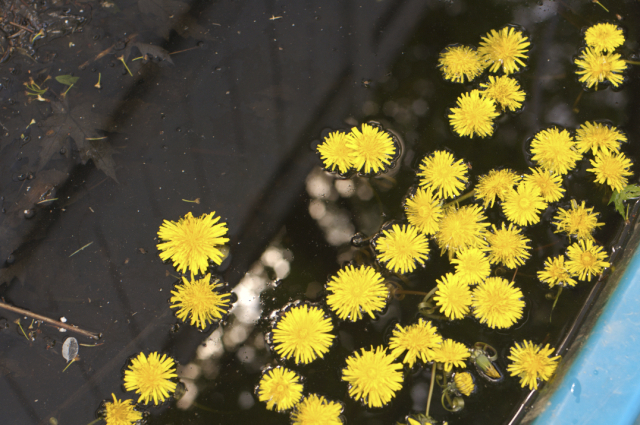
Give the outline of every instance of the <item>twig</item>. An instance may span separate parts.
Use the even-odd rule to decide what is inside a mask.
[[[77,253],[83,250],[89,246],[93,243],[93,241],[85,245],[84,246],[77,250],[69,256],[69,258],[76,254]]]
[[[27,31],[33,34],[34,32],[34,31],[28,28],[13,22],[8,22],[8,24],[9,24]]]
[[[11,311],[18,314],[24,315],[61,328],[78,333],[84,336],[94,339],[99,339],[99,334],[93,333],[79,328],[72,325],[61,322],[14,306],[5,303],[0,301],[0,308]]]

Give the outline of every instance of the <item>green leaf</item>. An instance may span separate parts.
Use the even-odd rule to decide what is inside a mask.
[[[74,84],[79,80],[79,77],[75,77],[71,75],[61,75],[55,77],[55,80],[62,84],[69,86],[73,85]]]
[[[626,219],[626,215],[624,206],[623,202],[630,199],[634,199],[640,197],[640,186],[633,184],[626,186],[621,192],[614,191],[612,195],[608,204],[614,203],[616,211],[620,213],[622,217]]]

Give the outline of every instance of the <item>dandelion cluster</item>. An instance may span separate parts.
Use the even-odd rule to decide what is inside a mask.
[[[576,201],[572,200],[570,209],[558,208],[558,212],[554,219],[554,223],[557,228],[556,233],[565,233],[570,236],[574,236],[580,239],[593,240],[592,232],[598,227],[605,224],[597,222],[598,214],[593,212],[593,207],[589,208],[585,208],[585,200],[579,206]]]
[[[522,387],[528,386],[531,389],[538,389],[538,380],[548,381],[553,374],[561,357],[559,356],[550,357],[554,350],[547,344],[544,348],[530,341],[525,340],[521,345],[517,343],[511,349],[509,358],[513,362],[507,367],[507,371],[513,376],[518,376]]]
[[[453,366],[460,368],[466,368],[465,360],[470,357],[469,349],[463,344],[450,339],[445,339],[435,352],[435,361],[443,364],[446,372],[452,371]]]
[[[521,226],[538,223],[540,220],[540,213],[547,207],[547,203],[545,202],[539,187],[524,180],[518,185],[516,189],[509,192],[506,196],[505,200],[502,205],[502,209],[506,217],[512,222]]]
[[[524,34],[513,27],[507,26],[497,31],[492,29],[482,40],[478,49],[485,62],[491,66],[489,68],[491,72],[496,72],[502,67],[504,73],[508,75],[518,71],[520,68],[526,66],[522,59],[527,59],[527,53],[530,43]]]
[[[435,293],[434,300],[439,307],[441,312],[447,316],[451,320],[463,318],[469,311],[469,307],[471,304],[471,293],[469,285],[460,281],[458,275],[448,273],[437,281],[437,290]]]
[[[580,240],[568,247],[567,252],[568,260],[566,264],[569,271],[572,275],[576,276],[581,280],[591,281],[592,276],[596,276],[601,274],[605,267],[609,267],[611,264],[606,261],[607,255],[600,246],[594,245],[593,241],[589,240]]]
[[[456,46],[447,46],[439,56],[438,66],[441,70],[445,79],[453,82],[464,83],[465,77],[469,83],[482,73],[486,66],[480,55],[475,48],[468,46],[458,45]]]
[[[458,251],[455,258],[451,260],[451,264],[455,265],[456,275],[460,282],[470,285],[481,283],[490,275],[491,269],[489,260],[484,251],[478,248],[466,248]]]
[[[376,245],[377,257],[380,262],[385,264],[385,267],[394,272],[403,274],[414,271],[416,267],[416,262],[423,266],[428,257],[428,241],[425,235],[418,232],[416,228],[412,225],[405,225],[401,226],[394,224],[391,230],[383,230],[383,235],[377,240]]]
[[[439,228],[439,222],[443,215],[443,210],[440,201],[434,197],[431,191],[422,188],[418,188],[413,196],[407,199],[405,205],[405,212],[408,220],[411,225],[415,226],[418,231],[427,235],[431,235],[437,232]]]
[[[140,395],[137,402],[143,402],[147,404],[152,400],[156,405],[165,401],[175,391],[177,383],[172,380],[177,377],[175,363],[173,359],[165,354],[161,355],[156,352],[152,352],[148,357],[141,353],[136,357],[132,359],[130,364],[124,375],[124,386],[127,391],[134,391]]]
[[[492,135],[494,130],[493,121],[499,114],[496,109],[494,101],[490,98],[486,96],[481,96],[480,90],[473,90],[469,93],[464,93],[458,98],[456,107],[452,108],[449,117],[452,128],[459,135],[473,137],[477,135],[484,138]]]
[[[586,47],[574,62],[578,68],[575,74],[579,75],[579,81],[585,84],[586,88],[591,88],[595,86],[596,91],[598,88],[598,84],[606,81],[615,87],[621,85],[624,79],[623,72],[627,69],[627,64],[620,54],[614,53],[602,53],[591,47]]]
[[[343,408],[341,404],[326,399],[322,396],[315,394],[311,394],[298,404],[294,408],[291,414],[292,425],[342,425],[343,423],[340,418]]]
[[[543,168],[561,175],[566,174],[575,167],[576,163],[581,157],[576,147],[572,136],[567,130],[554,127],[549,129],[543,130],[536,134],[531,143],[532,160],[536,162]]]
[[[492,170],[487,174],[479,177],[475,192],[476,199],[483,201],[483,205],[486,209],[488,206],[493,207],[497,197],[500,200],[504,200],[506,196],[520,180],[520,176],[511,170],[507,169],[502,169],[500,170]]]
[[[383,283],[384,280],[381,274],[371,267],[362,265],[359,269],[353,266],[349,266],[339,271],[336,276],[333,276],[327,286],[327,291],[331,293],[327,297],[327,303],[332,310],[336,313],[341,320],[349,320],[354,321],[362,319],[363,312],[374,318],[374,313],[382,310],[385,306],[388,293],[388,289]]]
[[[488,249],[488,257],[491,264],[501,264],[512,269],[522,265],[530,256],[528,243],[531,241],[521,234],[521,230],[510,223],[507,229],[503,222],[501,229],[497,229],[493,224],[492,229],[487,235]]]
[[[328,134],[320,145],[318,145],[317,150],[326,169],[332,171],[336,170],[343,174],[349,171],[352,165],[351,150],[347,145],[347,134],[341,131],[336,131]]]
[[[272,369],[268,369],[264,371],[257,387],[257,393],[259,401],[266,402],[266,409],[271,410],[283,411],[293,408],[302,398],[303,385],[298,375],[293,371],[284,367],[277,367]]]
[[[186,322],[189,318],[191,326],[195,326],[205,329],[207,325],[223,318],[230,308],[230,293],[219,293],[216,289],[222,286],[219,281],[211,278],[211,274],[207,274],[203,279],[195,279],[192,275],[191,280],[187,280],[183,275],[182,279],[184,284],[176,286],[176,290],[170,292],[174,295],[170,299],[171,304],[170,308],[177,308],[176,317]]]
[[[590,150],[593,154],[604,153],[602,154],[618,153],[621,144],[627,142],[627,138],[625,134],[613,126],[609,126],[602,123],[584,122],[576,131],[576,146],[581,153],[586,153]]]
[[[141,420],[142,418],[142,413],[136,410],[134,405],[131,400],[118,400],[112,392],[113,402],[106,402],[104,408],[104,419],[107,425],[132,425]]]
[[[597,153],[594,160],[590,160],[590,164],[594,167],[587,170],[595,174],[595,181],[600,184],[607,184],[612,190],[620,192],[628,183],[627,177],[633,175],[629,169],[632,165],[631,161],[623,153],[613,154]]]
[[[454,252],[460,249],[478,247],[486,245],[484,238],[488,224],[480,206],[474,205],[467,205],[460,208],[451,208],[447,209],[440,223],[440,227],[435,236],[438,245],[443,251],[447,250]]]
[[[412,367],[419,358],[425,363],[433,361],[435,354],[434,350],[442,343],[442,338],[438,333],[436,328],[431,323],[420,318],[418,323],[403,328],[401,325],[397,324],[393,331],[393,334],[389,342],[389,346],[392,356],[397,358],[406,351],[406,354],[402,361]]]
[[[469,372],[459,372],[454,375],[454,381],[457,391],[466,396],[469,396],[475,389],[475,385],[473,377]]]
[[[544,202],[551,203],[559,201],[564,195],[565,190],[562,186],[562,176],[551,171],[548,171],[541,168],[536,168],[534,169],[530,168],[531,173],[524,176],[523,181],[539,189]]]
[[[513,282],[509,282],[505,279],[497,277],[490,277],[474,289],[472,296],[473,315],[482,323],[486,323],[491,328],[509,328],[518,320],[522,317],[522,310],[524,306],[523,295],[520,289],[514,286]]]
[[[613,24],[607,23],[599,23],[588,28],[585,33],[585,41],[588,46],[593,48],[597,52],[611,52],[624,43],[625,39],[622,29]]]
[[[565,260],[565,255],[554,257],[550,257],[545,260],[544,269],[537,272],[538,279],[544,283],[548,284],[550,288],[556,285],[563,286],[569,286],[573,287],[577,284],[576,280],[573,278],[566,265]]]
[[[495,77],[490,75],[488,83],[481,83],[480,85],[484,90],[480,92],[480,94],[493,100],[504,110],[508,110],[515,111],[521,108],[525,97],[525,92],[520,87],[518,81],[513,78],[506,76]]]
[[[420,186],[433,192],[436,199],[447,198],[457,197],[467,185],[467,172],[468,168],[462,159],[456,161],[452,154],[446,151],[437,151],[425,158],[420,165],[420,171],[418,175],[420,178]]]

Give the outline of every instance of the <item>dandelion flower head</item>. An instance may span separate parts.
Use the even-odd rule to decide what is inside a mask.
[[[485,246],[485,242],[484,238],[488,224],[480,206],[476,205],[466,205],[460,208],[447,208],[443,217],[440,223],[440,227],[435,236],[437,242],[441,250],[449,250],[453,252],[465,248]]]
[[[592,232],[598,227],[605,224],[597,222],[598,213],[593,213],[593,207],[589,208],[585,208],[585,201],[583,201],[579,207],[575,200],[572,200],[570,209],[559,208],[557,214],[554,218],[557,229],[554,233],[565,233],[570,236],[574,236],[580,239],[584,239],[593,240]]]
[[[585,41],[587,45],[591,47],[597,52],[613,52],[616,48],[620,46],[625,42],[625,38],[622,29],[613,24],[607,23],[599,23],[588,28],[585,33]]]
[[[522,311],[525,304],[523,300],[523,295],[520,289],[514,286],[514,283],[498,277],[490,277],[486,281],[475,288],[472,295],[473,301],[473,314],[481,323],[485,323],[491,328],[509,328],[518,320],[522,317]]]
[[[316,394],[311,394],[298,404],[295,407],[291,415],[292,425],[342,425],[343,423],[340,416],[344,407],[339,403],[327,400],[323,397]]]
[[[577,280],[573,279],[565,263],[565,255],[554,257],[548,257],[545,261],[543,270],[537,272],[538,279],[544,283],[548,284],[551,289],[554,285],[564,286],[569,286],[573,287],[577,284]]]
[[[456,46],[448,46],[439,54],[438,66],[441,70],[445,79],[453,82],[464,83],[465,77],[469,82],[473,80],[482,73],[486,66],[475,48],[468,46],[458,45]]]
[[[435,198],[440,199],[452,198],[458,196],[462,190],[466,187],[468,180],[467,176],[468,168],[462,159],[456,161],[454,157],[450,152],[444,151],[436,151],[431,155],[424,158],[419,168],[420,186],[433,191]]]
[[[539,167],[537,168],[530,168],[531,174],[524,175],[524,182],[528,183],[540,189],[541,195],[544,201],[550,203],[560,200],[564,195],[565,190],[562,187],[562,176],[553,172],[545,170]]]
[[[628,177],[634,174],[629,170],[633,163],[622,153],[616,154],[609,154],[599,153],[595,155],[595,160],[589,160],[593,168],[586,170],[595,173],[595,181],[600,184],[606,184],[610,186],[612,190],[620,192],[628,185]]]
[[[575,58],[574,62],[578,68],[576,74],[580,76],[579,81],[585,84],[587,88],[591,88],[595,86],[596,91],[598,88],[598,84],[607,81],[617,88],[623,82],[624,78],[622,74],[627,67],[626,61],[618,53],[601,53],[590,47],[586,47],[582,52],[579,58]]]
[[[514,362],[507,367],[507,371],[513,376],[518,376],[522,387],[528,386],[532,390],[538,388],[538,379],[548,381],[554,373],[561,356],[550,357],[554,351],[548,344],[544,347],[525,340],[521,345],[517,343],[511,349],[508,358]]]
[[[437,232],[439,228],[439,222],[443,215],[443,211],[439,200],[435,198],[430,190],[426,190],[422,188],[418,188],[413,196],[407,199],[405,205],[405,210],[409,223],[416,227],[418,231],[427,235],[431,235]]]
[[[446,372],[450,372],[453,366],[460,368],[465,368],[466,366],[465,361],[470,355],[469,349],[463,344],[450,339],[445,339],[441,345],[435,351],[435,356],[434,361],[438,363],[443,363]]]
[[[377,239],[375,246],[378,260],[385,265],[385,267],[391,271],[404,274],[413,271],[417,267],[416,263],[423,265],[428,258],[429,247],[427,237],[423,234],[418,232],[416,227],[410,224],[401,226],[394,223],[391,231],[385,230],[382,231],[383,235]]]
[[[576,146],[580,152],[585,153],[591,150],[594,155],[600,152],[605,154],[614,153],[618,153],[621,143],[627,142],[627,136],[615,127],[601,123],[584,122],[576,131]]]
[[[543,168],[561,175],[566,174],[575,167],[576,163],[581,157],[575,146],[573,138],[567,130],[561,130],[554,127],[549,129],[543,130],[537,133],[531,143],[532,160]]]
[[[386,353],[386,349],[381,346],[368,350],[362,349],[362,353],[356,352],[346,359],[347,367],[342,370],[342,380],[349,383],[349,394],[355,401],[362,400],[369,407],[382,407],[388,403],[402,387],[403,380],[402,365],[393,361],[394,357]]]
[[[458,372],[453,377],[456,388],[462,395],[469,396],[475,389],[475,384],[472,375],[468,372]]]
[[[363,123],[361,132],[357,127],[353,127],[351,131],[347,136],[347,146],[351,151],[352,165],[358,172],[371,173],[376,173],[385,169],[391,162],[396,152],[396,147],[390,134],[378,127],[369,124]]]
[[[498,170],[494,169],[495,170],[490,170],[488,174],[479,177],[475,192],[475,198],[483,201],[484,207],[490,206],[493,207],[496,197],[501,200],[504,200],[506,196],[520,180],[520,178],[514,171],[507,169]]]
[[[459,277],[451,273],[447,273],[446,275],[442,276],[440,280],[436,280],[437,284],[437,290],[433,299],[440,308],[440,312],[444,314],[451,320],[460,319],[464,318],[466,314],[468,314],[471,303],[471,291],[469,285],[460,281]]]
[[[347,134],[340,131],[336,131],[328,134],[320,145],[318,145],[317,150],[323,162],[325,169],[332,171],[336,171],[336,167],[339,173],[346,173],[352,167],[351,150],[347,145]]]
[[[499,114],[496,109],[494,101],[488,97],[482,96],[479,90],[475,89],[468,93],[462,93],[457,100],[457,107],[452,108],[449,116],[450,124],[455,132],[461,136],[465,136],[474,137],[476,134],[483,138],[492,135],[494,130],[493,121]]]
[[[424,321],[421,317],[417,323],[403,328],[401,325],[397,324],[389,341],[389,347],[391,351],[391,355],[396,358],[407,351],[402,361],[412,367],[419,358],[425,363],[432,361],[434,357],[434,350],[442,343],[442,337],[437,333],[437,329],[433,326],[430,321]]]
[[[489,254],[488,256],[491,264],[501,264],[508,268],[513,269],[524,264],[525,260],[530,257],[528,244],[530,240],[520,233],[522,230],[510,223],[507,229],[503,222],[501,229],[496,229],[495,225],[492,225],[492,230],[487,235],[487,241],[489,245],[487,250]]]
[[[467,248],[457,251],[456,258],[452,259],[451,263],[455,265],[456,275],[461,282],[468,285],[472,285],[480,283],[486,279],[490,274],[491,272],[489,259],[481,249],[477,248]]]
[[[578,277],[581,281],[591,281],[592,276],[597,276],[601,274],[605,267],[609,267],[610,263],[606,261],[607,255],[601,246],[596,245],[590,240],[580,240],[568,247],[567,252],[568,259],[566,266],[571,274]]]
[[[515,111],[521,108],[525,97],[525,92],[520,87],[518,81],[513,78],[506,76],[502,76],[496,77],[490,75],[488,83],[481,83],[480,86],[485,90],[481,91],[481,96],[485,96],[495,101],[504,110],[508,110]]]
[[[538,187],[528,182],[523,181],[513,190],[508,193],[505,200],[502,205],[502,210],[509,221],[521,226],[538,223],[540,220],[540,214],[547,206],[547,204],[542,196],[541,191]]]
[[[272,369],[268,369],[263,373],[257,388],[259,401],[267,403],[266,408],[270,410],[284,411],[293,408],[302,398],[303,385],[300,381],[300,377],[296,373],[285,367],[277,367]]]
[[[508,26],[497,31],[492,29],[484,38],[483,36],[478,50],[488,64],[490,64],[490,71],[496,73],[502,66],[503,72],[507,75],[516,72],[522,67],[526,66],[522,59],[527,59],[527,52],[530,45],[528,38],[522,32],[517,30],[514,27]]]
[[[225,236],[228,230],[225,222],[219,223],[220,217],[215,217],[215,212],[205,214],[198,218],[193,217],[193,213],[189,212],[177,222],[165,219],[158,232],[158,237],[161,242],[157,246],[160,251],[160,258],[164,261],[171,259],[178,272],[186,273],[187,269],[194,273],[204,273],[208,268],[210,260],[219,265],[222,261],[224,256],[219,247],[230,240]]]
[[[342,320],[350,320],[354,322],[361,319],[363,312],[374,318],[374,313],[379,312],[385,307],[388,294],[388,290],[384,283],[383,276],[372,267],[363,265],[358,268],[348,266],[338,271],[337,275],[332,277],[327,286],[327,304],[338,316]]]
[[[118,400],[112,392],[113,402],[106,402],[105,404],[104,419],[107,425],[132,425],[134,424],[142,419],[142,413],[136,410],[131,400]]]
[[[127,370],[125,370],[124,382],[124,386],[127,391],[134,391],[140,395],[138,402],[143,402],[147,404],[152,400],[156,405],[165,401],[175,390],[177,384],[171,380],[177,377],[175,363],[173,359],[165,354],[161,355],[156,352],[151,352],[147,358],[142,352],[135,358],[133,358]]]
[[[176,316],[180,319],[186,322],[189,317],[191,326],[197,326],[204,330],[209,323],[222,319],[223,315],[227,313],[230,307],[230,293],[220,293],[215,289],[222,286],[217,280],[211,280],[211,275],[207,274],[203,279],[196,279],[192,276],[190,281],[183,276],[183,284],[176,286],[176,290],[171,292],[173,295],[170,300],[171,304],[170,308],[177,308]]]

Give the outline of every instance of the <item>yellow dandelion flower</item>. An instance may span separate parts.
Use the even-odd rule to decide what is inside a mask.
[[[464,163],[462,159],[456,161],[453,155],[446,151],[436,151],[432,155],[425,157],[420,165],[420,171],[417,175],[421,178],[420,185],[426,189],[434,191],[434,197],[438,199],[452,198],[458,196],[462,190],[466,187],[468,180],[467,174],[468,166]]]
[[[227,313],[230,307],[230,294],[217,292],[216,288],[222,286],[217,279],[211,280],[211,275],[207,274],[203,279],[194,279],[193,275],[190,282],[182,276],[183,284],[176,286],[176,290],[171,292],[173,295],[170,300],[171,304],[170,308],[177,308],[176,316],[180,319],[186,322],[188,317],[190,320],[190,324],[204,329],[210,323],[222,319],[223,315]]]
[[[455,265],[456,275],[461,282],[468,285],[472,285],[480,283],[486,279],[491,274],[490,264],[489,260],[483,251],[478,248],[467,248],[459,250],[456,254],[456,258],[452,259],[451,263]]]
[[[472,295],[473,301],[472,303],[474,316],[482,323],[486,323],[491,328],[508,328],[515,324],[522,316],[522,311],[525,304],[523,300],[523,295],[520,289],[514,286],[514,283],[498,277],[491,277],[475,288]]]
[[[386,168],[391,162],[396,152],[396,147],[390,134],[378,127],[369,124],[363,123],[361,132],[357,127],[353,127],[350,133],[346,136],[347,146],[351,151],[352,166],[359,172],[370,173],[376,173]]]
[[[142,420],[142,413],[135,410],[135,405],[133,405],[132,401],[128,399],[122,401],[117,399],[112,392],[113,402],[106,402],[105,404],[104,419],[107,425],[132,425],[141,420]]]
[[[537,276],[543,283],[547,283],[551,289],[554,285],[564,286],[569,286],[573,287],[577,284],[576,280],[572,278],[566,265],[564,255],[553,257],[548,257],[545,261],[543,270],[537,272]]]
[[[437,329],[433,326],[430,321],[424,321],[421,317],[417,323],[403,328],[401,325],[397,324],[393,331],[393,334],[389,342],[389,348],[392,350],[391,355],[396,358],[405,352],[407,352],[403,359],[403,363],[407,363],[411,368],[419,358],[425,363],[432,361],[434,356],[434,349],[438,347],[442,341],[442,337],[437,333]]]
[[[454,374],[453,378],[457,391],[466,396],[469,396],[475,389],[475,383],[472,375],[468,372],[459,372]]]
[[[324,317],[324,311],[317,307],[310,307],[306,305],[290,308],[277,322],[272,332],[276,352],[281,356],[288,359],[294,356],[296,363],[308,364],[318,357],[322,358],[329,350],[335,336],[331,334],[333,326],[329,318]]]
[[[592,232],[598,227],[604,225],[604,223],[597,223],[598,213],[593,213],[593,207],[589,208],[585,208],[585,201],[583,201],[579,207],[575,200],[571,200],[571,209],[567,209],[559,208],[557,214],[554,218],[557,229],[554,233],[565,233],[570,236],[575,236],[579,239],[584,239],[593,240]]]
[[[453,366],[460,368],[465,368],[466,366],[465,361],[470,355],[469,349],[463,344],[449,339],[445,339],[439,347],[435,351],[434,361],[438,363],[443,363],[446,372],[450,372]]]
[[[605,154],[614,153],[618,153],[621,143],[627,142],[627,138],[625,134],[620,131],[615,127],[600,123],[585,122],[576,130],[576,146],[581,153],[585,153],[591,150],[594,155],[600,152]]]
[[[537,133],[531,143],[532,160],[536,162],[543,168],[561,175],[566,174],[575,167],[576,163],[581,157],[580,153],[576,150],[574,141],[568,130],[561,130],[554,127],[549,129],[543,130]]]
[[[505,199],[506,194],[510,192],[516,184],[520,181],[520,177],[514,171],[507,169],[497,170],[490,170],[488,174],[479,177],[477,186],[475,190],[475,198],[483,201],[483,205],[486,209],[488,206],[493,207],[496,197],[501,200]]]
[[[300,381],[300,377],[294,372],[287,368],[279,366],[275,368],[266,370],[263,374],[258,385],[257,390],[259,401],[267,403],[266,408],[270,410],[282,411],[290,409],[299,403],[302,397],[303,385]]]
[[[587,45],[591,47],[597,52],[613,52],[616,48],[620,46],[625,42],[625,38],[622,29],[613,24],[607,23],[600,23],[589,27],[585,33],[585,41]]]
[[[520,66],[524,67],[526,66],[522,59],[527,59],[527,53],[530,43],[525,35],[521,32],[512,27],[507,26],[498,31],[492,30],[483,37],[478,50],[487,64],[490,64],[490,72],[497,72],[501,66],[506,75],[519,71]]]
[[[442,280],[436,280],[437,284],[437,290],[433,299],[440,308],[440,312],[445,314],[450,320],[460,319],[464,318],[466,314],[468,314],[471,303],[471,293],[469,285],[460,281],[459,277],[451,273],[448,273],[440,278]]]
[[[520,233],[522,231],[511,223],[507,229],[503,222],[500,230],[496,229],[495,225],[492,225],[492,231],[488,232],[487,237],[489,258],[490,264],[502,264],[508,268],[513,269],[524,264],[525,260],[530,257],[528,244],[530,240]]]
[[[178,272],[186,273],[187,269],[194,273],[204,273],[209,266],[209,259],[219,266],[223,259],[223,255],[219,247],[230,240],[224,236],[228,233],[226,222],[218,223],[221,217],[214,217],[215,212],[196,218],[190,212],[176,222],[165,219],[158,232],[158,239],[163,242],[156,245],[160,251],[160,258],[164,261],[171,259]]]
[[[452,108],[449,116],[450,124],[455,132],[459,135],[472,137],[476,134],[483,138],[492,135],[494,130],[493,121],[499,114],[496,109],[494,101],[487,97],[482,97],[479,90],[475,89],[468,93],[462,93],[457,100],[457,107]]]
[[[475,48],[469,46],[460,45],[456,46],[447,46],[439,56],[438,67],[442,69],[443,77],[447,80],[459,83],[464,83],[465,76],[469,82],[470,82],[483,72],[486,66]]]
[[[476,205],[467,205],[460,208],[449,208],[445,211],[444,216],[441,221],[439,229],[435,236],[437,243],[442,251],[449,250],[454,252],[460,249],[484,246],[486,244],[484,238],[488,224],[480,206]]]
[[[600,184],[606,184],[610,186],[612,190],[620,192],[627,186],[628,182],[627,177],[633,174],[629,169],[633,164],[623,153],[615,154],[605,154],[599,153],[595,155],[595,160],[589,160],[593,168],[586,170],[595,173],[595,181]]]
[[[402,387],[403,380],[402,365],[393,361],[395,357],[387,354],[385,348],[381,346],[367,350],[362,348],[362,354],[356,352],[346,360],[347,366],[342,372],[342,380],[349,383],[349,394],[355,401],[362,400],[369,407],[382,407],[388,403]]]
[[[175,363],[173,359],[165,354],[161,356],[156,352],[151,352],[147,358],[144,353],[140,353],[137,357],[132,359],[130,364],[124,375],[124,386],[127,391],[134,391],[139,395],[138,404],[142,401],[147,405],[152,399],[156,405],[165,401],[175,390],[177,384],[170,379],[177,377]]]
[[[518,81],[513,78],[506,76],[495,77],[493,76],[489,76],[489,83],[481,83],[480,86],[485,89],[480,94],[493,100],[505,110],[515,111],[521,108],[525,97],[525,92],[520,87]]]
[[[505,200],[502,205],[502,210],[509,221],[521,226],[538,223],[540,220],[540,214],[547,206],[539,188],[531,183],[524,181],[519,184],[516,189],[508,193]]]
[[[388,294],[388,288],[383,284],[384,280],[381,274],[371,267],[362,265],[359,269],[349,266],[337,272],[337,276],[333,276],[327,286],[327,290],[330,294],[327,297],[327,303],[332,310],[336,313],[341,320],[350,320],[354,322],[358,320],[362,319],[362,312],[367,313],[371,318],[375,318],[374,313],[379,312],[385,307]]]
[[[342,425],[343,423],[340,418],[343,408],[341,404],[336,402],[327,400],[322,396],[315,394],[311,394],[300,403],[296,405],[291,415],[292,425]]]
[[[605,261],[608,257],[601,246],[596,245],[590,240],[580,240],[568,247],[567,252],[568,259],[566,266],[571,274],[578,277],[579,280],[591,281],[592,276],[596,276],[601,274],[605,267],[609,267],[610,263]]]
[[[418,188],[415,194],[406,200],[405,206],[405,210],[409,223],[415,226],[418,231],[427,235],[431,235],[437,232],[439,227],[439,222],[443,215],[443,211],[439,200],[435,198],[431,192],[422,188]]]
[[[317,152],[319,153],[324,165],[327,170],[334,171],[337,169],[340,173],[345,173],[352,167],[351,150],[347,145],[347,134],[340,131],[337,131],[330,133],[325,137],[323,142],[317,147]]]
[[[575,58],[574,62],[577,66],[576,74],[580,76],[579,81],[585,84],[588,89],[595,85],[595,89],[598,90],[598,84],[606,80],[611,83],[614,87],[618,87],[624,80],[623,72],[627,68],[627,64],[620,54],[614,53],[599,53],[593,48],[587,47],[582,52],[579,58]]]
[[[545,202],[550,203],[560,200],[564,195],[565,190],[562,186],[562,176],[553,172],[545,170],[541,168],[530,168],[531,174],[524,175],[524,182],[532,185],[540,189],[541,195]]]
[[[377,239],[375,246],[378,260],[385,265],[385,267],[391,271],[402,274],[412,272],[416,267],[416,263],[423,265],[428,258],[428,253],[429,249],[427,237],[423,234],[418,232],[415,226],[409,224],[401,226],[394,224],[391,231],[385,230],[382,231],[383,235]]]
[[[550,357],[554,350],[547,344],[543,349],[541,345],[534,344],[530,341],[525,340],[522,345],[517,343],[511,349],[509,358],[513,363],[508,366],[507,369],[511,376],[518,376],[522,387],[529,386],[530,390],[538,388],[538,380],[547,381],[551,378],[556,368],[561,356]]]

